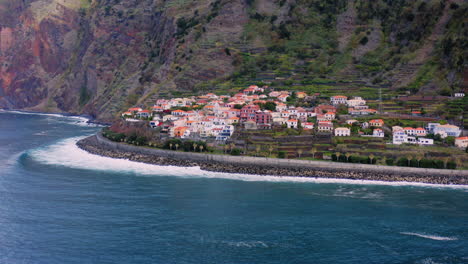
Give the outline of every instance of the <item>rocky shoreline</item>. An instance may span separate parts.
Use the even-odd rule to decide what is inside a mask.
[[[77,146],[82,149],[93,154],[119,159],[127,159],[133,161],[157,165],[165,165],[187,167],[199,166],[203,170],[216,172],[261,175],[284,176],[320,178],[326,178],[381,181],[396,182],[413,182],[434,184],[457,185],[468,185],[468,177],[463,175],[458,176],[438,175],[430,175],[412,172],[408,173],[401,171],[397,173],[393,172],[381,172],[361,170],[349,170],[339,169],[331,167],[326,169],[322,168],[313,169],[296,167],[290,168],[275,166],[263,166],[261,163],[255,166],[243,165],[238,165],[231,163],[228,164],[219,162],[204,162],[178,159],[154,155],[143,154],[130,151],[123,151],[114,149],[102,144],[98,141],[96,135],[77,141]],[[333,166],[333,162],[329,165]]]

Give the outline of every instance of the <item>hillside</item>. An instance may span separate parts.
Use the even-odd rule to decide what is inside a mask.
[[[0,0],[0,107],[90,114],[102,120],[110,120],[126,107],[138,104],[150,104],[156,97],[206,91],[231,92],[250,83],[267,83],[271,86],[312,92],[357,94],[376,99],[380,87],[385,99],[400,94],[446,96],[465,89],[468,85],[468,32],[467,22],[468,4],[462,0],[421,0],[415,1],[391,0],[110,0]]]

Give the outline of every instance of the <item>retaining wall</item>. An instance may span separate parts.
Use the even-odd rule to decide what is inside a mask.
[[[418,174],[436,176],[434,175],[455,176],[468,176],[468,170],[456,170],[434,169],[375,165],[332,162],[316,161],[288,159],[265,158],[241,156],[219,155],[165,150],[141,147],[110,141],[98,133],[96,136],[98,142],[114,150],[129,152],[140,154],[153,155],[175,159],[195,161],[206,162],[216,162],[226,164],[238,165],[261,166],[281,167],[285,168],[294,167],[317,169],[321,168],[329,170],[330,169],[354,171],[361,171],[378,172],[393,173]]]

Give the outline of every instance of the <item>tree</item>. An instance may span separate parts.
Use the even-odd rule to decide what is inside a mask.
[[[444,168],[448,169],[446,168],[449,168],[447,166],[449,161],[450,161],[449,157],[445,157],[443,160],[444,164]]]
[[[198,146],[195,142],[193,145],[193,150],[196,151],[196,149]]]
[[[264,104],[264,109],[272,111],[275,111],[276,109],[276,103],[271,101],[269,101]]]
[[[178,150],[179,144],[175,144],[176,152]]]
[[[424,157],[424,156],[419,154],[419,155],[416,156],[416,160],[418,161],[418,167],[420,167],[420,163],[421,161]]]
[[[383,156],[381,160],[381,164],[385,165],[387,160],[385,156]]]
[[[261,146],[259,145],[257,145],[255,150],[256,154],[257,157],[261,149]]]
[[[200,152],[203,152],[204,147],[205,146],[201,145],[199,147]]]
[[[168,145],[170,146],[170,150],[172,150],[172,148],[173,144],[171,143]]]
[[[341,153],[339,152],[335,152],[335,155],[337,159],[338,162],[341,155]]]
[[[271,145],[270,144],[268,148],[269,154],[270,157],[271,155],[273,150],[273,146]]]
[[[409,155],[406,157],[408,162],[408,166],[411,166],[411,160],[414,158],[410,155]]]
[[[371,154],[369,155],[370,163],[371,164],[373,164],[373,161],[375,157],[373,154]]]
[[[348,153],[345,153],[347,163],[348,161],[349,163],[349,158],[351,155],[351,154],[347,152]]]
[[[286,152],[284,151],[279,151],[278,154],[278,158],[286,158]]]
[[[315,160],[315,155],[317,152],[317,148],[315,147],[313,147],[310,152],[311,152],[312,155]]]
[[[301,158],[302,153],[303,155],[303,150],[302,149],[298,149],[297,152],[299,158]]]
[[[453,146],[455,142],[455,137],[451,136],[447,136],[445,140],[448,145]]]

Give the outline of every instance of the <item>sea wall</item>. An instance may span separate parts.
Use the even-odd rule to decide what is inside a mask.
[[[217,162],[221,163],[243,165],[283,167],[289,168],[296,167],[316,169],[320,168],[329,169],[331,168],[345,170],[351,170],[375,172],[391,172],[402,173],[402,171],[409,174],[414,173],[426,175],[468,176],[468,171],[464,170],[456,170],[436,169],[388,166],[361,164],[330,162],[287,159],[266,158],[242,156],[219,155],[184,152],[148,148],[144,148],[131,145],[114,142],[107,139],[100,134],[96,135],[98,142],[108,147],[116,150],[136,153],[150,155],[155,155],[175,159],[206,162]]]
[[[80,141],[76,144],[81,148],[95,154],[115,158],[119,158],[159,165],[190,166],[200,166],[201,169],[209,171],[265,175],[308,177],[320,177],[389,181],[405,181],[444,184],[468,184],[468,171],[399,167],[373,165],[317,161],[282,159],[238,156],[206,154],[164,150],[145,147],[139,147],[123,143],[112,142],[100,134]]]

